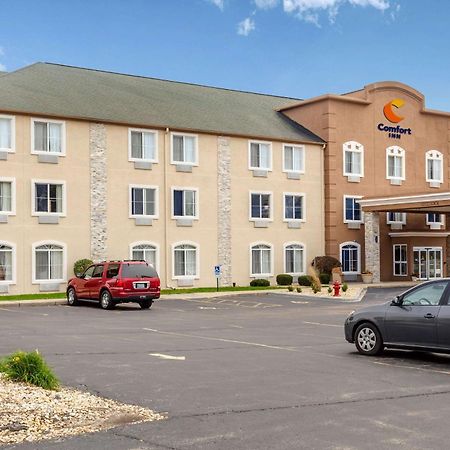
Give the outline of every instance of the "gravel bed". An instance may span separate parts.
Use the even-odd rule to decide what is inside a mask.
[[[62,388],[58,391],[50,391],[27,384],[8,381],[0,374],[0,445],[35,441],[98,431],[129,423],[136,423],[166,419],[166,416],[138,406],[124,404],[70,388]]]

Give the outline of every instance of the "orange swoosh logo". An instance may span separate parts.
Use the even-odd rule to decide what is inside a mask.
[[[403,100],[399,99],[395,99],[385,105],[383,109],[383,112],[387,120],[388,120],[393,123],[398,123],[404,119],[405,118],[396,114],[393,108],[397,109],[401,108],[404,104],[405,103]]]

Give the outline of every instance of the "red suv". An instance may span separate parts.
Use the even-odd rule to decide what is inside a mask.
[[[153,266],[144,261],[126,260],[124,261],[112,261],[99,263],[89,266],[82,275],[72,278],[68,281],[67,294],[67,303],[72,306],[77,304],[79,300],[98,301],[103,309],[113,309],[117,303],[137,302],[143,310],[150,308],[154,299],[160,298],[160,280],[156,271]]]

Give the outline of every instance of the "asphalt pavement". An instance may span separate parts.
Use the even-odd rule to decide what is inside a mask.
[[[362,303],[358,304],[288,296],[275,293],[232,297],[159,301],[148,312],[131,305],[122,305],[112,311],[104,311],[92,304],[78,307],[58,306],[38,306],[30,308],[9,308],[0,306],[0,355],[20,349],[31,350],[38,348],[65,384],[124,402],[141,405],[169,415],[166,421],[122,426],[108,431],[53,441],[2,447],[6,449],[39,450],[107,449],[112,450],[176,449],[440,449],[448,447],[447,419],[450,415],[450,356],[386,350],[384,355],[372,358],[362,356],[344,339],[343,322],[348,313],[365,305],[393,298],[400,289],[370,289]]]

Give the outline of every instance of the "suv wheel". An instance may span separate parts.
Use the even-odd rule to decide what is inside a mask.
[[[113,301],[110,293],[106,290],[103,290],[100,296],[100,305],[102,309],[113,309],[115,305]]]
[[[67,302],[69,306],[74,306],[78,304],[79,303],[78,300],[75,289],[72,287],[70,287],[67,291]]]
[[[140,302],[139,303],[141,309],[149,309],[151,306],[153,302],[152,300],[145,300]]]
[[[355,344],[357,349],[359,353],[370,356],[376,355],[382,352],[384,347],[381,336],[376,326],[370,323],[362,323],[357,329],[355,335]]]

